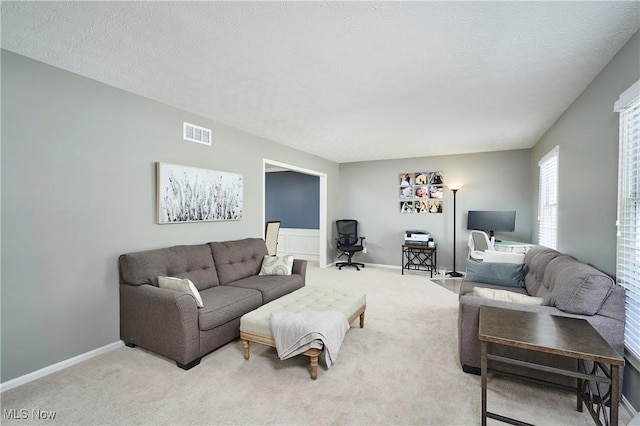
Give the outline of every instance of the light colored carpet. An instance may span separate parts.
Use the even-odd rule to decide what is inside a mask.
[[[309,267],[307,285],[343,287],[367,293],[365,328],[360,330],[357,319],[347,333],[336,363],[328,371],[321,361],[316,382],[310,379],[306,355],[280,362],[274,349],[252,343],[250,360],[244,361],[241,343],[237,340],[204,357],[200,365],[188,371],[179,370],[173,362],[140,349],[124,347],[1,394],[2,424],[332,424],[392,424],[471,425],[480,424],[480,377],[463,373],[457,359],[457,295],[431,281],[423,274],[412,273],[401,276],[400,271],[369,267],[359,270]],[[488,404],[491,411],[536,424],[592,425],[590,414],[575,412],[575,395],[491,376],[489,380]],[[56,419],[39,421],[32,417],[32,410],[55,411]],[[26,410],[27,420],[7,420],[6,410]],[[621,425],[630,422],[629,415],[621,408]]]

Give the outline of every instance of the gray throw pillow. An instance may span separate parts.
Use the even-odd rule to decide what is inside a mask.
[[[477,262],[468,260],[465,280],[483,283],[506,286],[517,287],[524,287],[524,272],[523,274],[524,265],[522,264],[492,262],[492,263]]]

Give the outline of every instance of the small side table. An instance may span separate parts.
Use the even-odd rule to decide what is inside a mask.
[[[402,274],[404,275],[404,270],[415,270],[429,272],[432,279],[433,273],[436,268],[437,260],[437,246],[435,245],[432,247],[424,245],[420,245],[402,244]]]
[[[577,411],[582,413],[584,404],[597,425],[617,426],[620,397],[620,381],[619,370],[626,362],[586,320],[545,314],[482,306],[479,315],[479,338],[481,345],[481,375],[482,425],[486,426],[488,418],[516,425],[523,425],[527,423],[487,411],[487,375],[489,371],[500,373],[488,367],[488,361],[496,361],[576,378]],[[510,358],[489,353],[488,344],[499,346],[516,347],[539,353],[558,355],[576,360],[576,370],[568,370]],[[604,396],[594,395],[590,383],[595,381],[609,386],[609,391]],[[584,361],[593,361],[593,367],[587,368]]]

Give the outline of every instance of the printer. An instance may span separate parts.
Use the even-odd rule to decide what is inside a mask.
[[[431,239],[430,235],[427,231],[421,230],[405,230],[405,244],[416,245],[428,245],[428,241]]]

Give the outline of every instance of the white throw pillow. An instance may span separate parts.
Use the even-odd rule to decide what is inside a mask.
[[[544,299],[540,297],[535,297],[512,292],[510,291],[484,288],[480,287],[474,287],[473,292],[474,296],[479,297],[496,300],[531,305],[543,305]]]
[[[505,263],[524,264],[524,253],[519,253],[503,252],[492,250],[485,250],[484,253],[483,261],[487,263]]]
[[[166,277],[158,276],[158,286],[162,288],[180,292],[190,294],[195,298],[198,308],[203,308],[203,302],[198,290],[195,286],[192,281],[187,278],[182,279],[174,277]]]
[[[293,263],[294,259],[293,255],[271,256],[265,255],[263,259],[262,266],[259,275],[291,275],[292,271]]]

